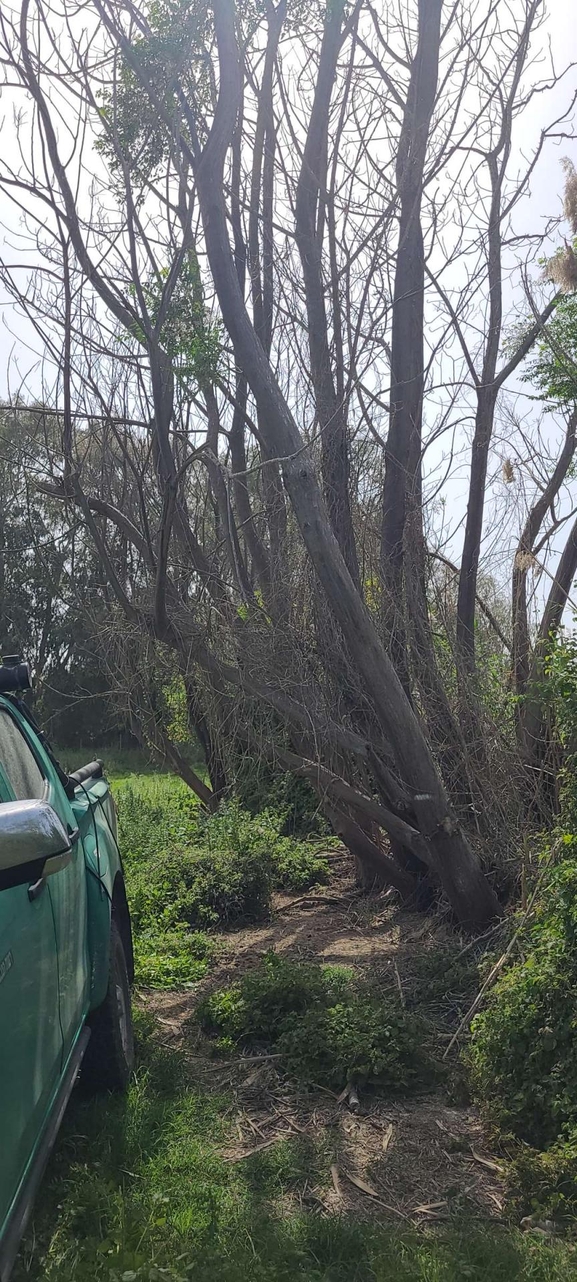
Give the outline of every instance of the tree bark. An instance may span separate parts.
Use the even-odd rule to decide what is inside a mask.
[[[410,689],[404,598],[404,537],[408,502],[421,514],[421,446],[424,375],[423,335],[424,327],[424,248],[421,221],[421,206],[425,160],[437,86],[442,0],[418,0],[419,29],[417,50],[412,63],[396,163],[396,175],[399,200],[399,235],[393,299],[391,350],[391,417],[386,445],[381,544],[381,571],[386,600],[388,640],[391,657],[407,693]]]
[[[487,339],[480,378],[472,371],[476,380],[477,406],[472,450],[469,494],[458,595],[456,632],[458,655],[466,674],[475,669],[475,639],[474,630],[476,593],[482,534],[488,455],[493,432],[495,411],[499,392],[504,383],[530,349],[539,332],[540,325],[533,326],[512,357],[498,373],[497,368],[501,339],[503,311],[502,282],[502,223],[503,219],[502,194],[512,143],[513,110],[526,61],[533,25],[540,8],[540,0],[529,0],[522,34],[513,59],[513,72],[508,92],[502,103],[502,121],[496,144],[486,156],[491,188],[491,203],[487,235],[487,264],[489,295],[488,299],[489,309]],[[557,300],[553,300],[544,311],[541,322],[546,320]]]
[[[322,258],[322,230],[325,221],[319,218],[319,203],[326,187],[326,161],[330,103],[343,36],[344,0],[337,0],[327,8],[314,97],[297,189],[295,230],[304,278],[311,371],[318,425],[321,437],[321,455],[324,496],[331,526],[355,585],[360,586],[359,570],[349,494],[349,454],[345,405],[335,386],[331,361]]]

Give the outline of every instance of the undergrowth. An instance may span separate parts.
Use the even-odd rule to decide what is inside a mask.
[[[269,912],[273,888],[302,891],[328,880],[328,863],[316,843],[282,836],[284,814],[268,810],[254,817],[233,801],[223,805],[215,815],[204,814],[188,788],[179,779],[159,776],[140,781],[126,781],[114,787],[119,817],[119,834],[135,936],[136,981],[153,987],[168,988],[194,983],[205,974],[215,947],[206,931],[264,917]]]
[[[574,1276],[577,1261],[571,1245],[546,1243],[496,1226],[481,1227],[469,1219],[438,1225],[433,1233],[346,1215],[323,1214],[302,1208],[311,1187],[321,1196],[331,1186],[330,1165],[335,1159],[330,1140],[319,1145],[300,1136],[284,1139],[238,1163],[225,1162],[220,1151],[235,1140],[230,1098],[201,1089],[180,1055],[159,1045],[148,1020],[139,1019],[138,1069],[126,1098],[107,1096],[91,1101],[74,1094],[11,1282],[240,1282],[408,1282],[562,1282]]]
[[[566,856],[546,874],[533,915],[524,928],[518,942],[520,956],[499,978],[483,1011],[474,1019],[468,1059],[477,1096],[486,1114],[506,1138],[509,1134],[523,1143],[516,1149],[511,1169],[512,1206],[521,1213],[537,1212],[571,1218],[577,1213],[577,1022],[575,996],[577,989],[577,862],[566,845]]]
[[[399,1094],[412,1088],[427,1075],[429,1082],[433,1075],[432,1064],[424,1050],[422,1027],[404,1010],[396,996],[377,992],[347,968],[294,962],[269,951],[258,968],[247,973],[238,983],[213,993],[200,1004],[197,1017],[205,1031],[218,1035],[217,1047],[227,1050],[238,1045],[263,1045],[278,1053],[285,1070],[301,1081],[341,1089],[348,1083],[377,1086]]]
[[[499,1129],[512,1160],[510,1167],[511,1206],[518,1215],[534,1212],[567,1220],[577,1215],[577,852],[577,641],[569,637],[549,658],[546,694],[566,755],[561,777],[562,809],[558,830],[549,841],[536,872],[536,900],[528,917],[519,919],[520,932],[510,961],[491,991],[484,1008],[474,1021],[468,1059],[477,1096],[487,1116]]]

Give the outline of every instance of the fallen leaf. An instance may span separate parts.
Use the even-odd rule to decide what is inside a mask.
[[[391,1122],[383,1134],[382,1141],[382,1147],[384,1152],[386,1153],[390,1145],[393,1134],[394,1128]]]
[[[276,1135],[271,1138],[257,1145],[251,1149],[242,1153],[229,1156],[225,1155],[223,1160],[233,1163],[241,1161],[267,1148],[283,1137],[280,1135]]]
[[[348,1181],[364,1193],[375,1200],[380,1206],[405,1220],[410,1218],[397,1208],[385,1203],[371,1186],[360,1178],[345,1170],[342,1172]]]
[[[335,1192],[337,1196],[342,1197],[342,1188],[341,1186],[338,1168],[334,1163],[330,1168],[332,1180]]]
[[[503,1166],[496,1162],[482,1156],[471,1147],[471,1152],[474,1159],[479,1163],[488,1169],[500,1174],[504,1174],[504,1170]]]
[[[345,1172],[346,1178],[358,1188],[369,1196],[379,1199],[379,1193],[369,1184],[361,1178],[356,1176],[349,1172]]]

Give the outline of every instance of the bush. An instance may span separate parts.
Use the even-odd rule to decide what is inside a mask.
[[[131,869],[129,886],[131,910],[135,927],[139,929],[151,924],[173,927],[180,922],[193,926],[211,926],[258,918],[269,908],[272,879],[271,862],[265,856],[250,852],[242,855],[231,850],[217,849],[210,851],[202,847],[174,847],[139,863]]]
[[[520,1147],[510,1166],[509,1175],[509,1203],[517,1219],[530,1214],[546,1219],[551,1217],[574,1220],[577,1213],[577,1129],[569,1129],[564,1137],[543,1152],[527,1146]]]
[[[506,1133],[524,1142],[508,1150],[514,1155],[510,1168],[511,1201],[517,1213],[577,1214],[577,1018],[575,1000],[577,985],[577,672],[577,642],[571,636],[555,646],[547,661],[545,678],[537,693],[548,710],[564,751],[564,765],[560,775],[562,815],[556,844],[562,855],[543,877],[534,910],[518,941],[517,956],[499,978],[487,1000],[486,1008],[474,1019],[468,1057],[477,1096],[487,1115]]]
[[[243,809],[236,800],[221,806],[216,815],[204,816],[200,821],[199,831],[202,840],[210,850],[220,846],[232,851],[241,858],[251,855],[270,861],[272,884],[275,888],[299,891],[308,889],[314,885],[327,883],[329,875],[328,861],[319,853],[318,845],[313,842],[301,841],[283,834],[284,816],[282,811],[267,809],[253,815]]]
[[[258,919],[268,912],[274,886],[301,891],[328,879],[328,864],[314,844],[279,835],[283,817],[269,810],[253,818],[234,801],[222,806],[214,816],[202,813],[196,799],[181,781],[169,776],[124,783],[116,788],[120,843],[125,865],[127,888],[135,932],[136,975],[139,982],[162,988],[195,982],[206,973],[212,949],[204,935],[191,936],[191,931]]]
[[[577,863],[571,857],[552,869],[544,883],[534,917],[520,944],[524,959],[512,965],[500,978],[491,993],[485,1010],[473,1022],[469,1057],[476,1091],[488,1112],[501,1127],[533,1145],[545,1147],[556,1141],[565,1125],[577,1124],[577,1023],[575,1005],[577,978]]]
[[[310,836],[323,837],[331,835],[332,831],[322,811],[317,794],[307,780],[292,773],[277,774],[268,766],[245,755],[240,760],[235,776],[235,791],[242,807],[252,815],[258,815],[266,810],[271,810],[282,817],[281,835],[305,838]]]
[[[205,1031],[219,1034],[225,1045],[254,1044],[273,1047],[290,1073],[303,1081],[341,1088],[349,1081],[365,1085],[379,1085],[401,1093],[416,1083],[431,1066],[422,1050],[422,1034],[416,1022],[407,1015],[395,996],[376,994],[345,968],[295,963],[270,952],[256,971],[248,973],[239,983],[211,995],[198,1007],[198,1018]]]

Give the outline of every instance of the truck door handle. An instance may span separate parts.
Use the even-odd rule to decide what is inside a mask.
[[[32,902],[38,898],[45,888],[46,884],[46,877],[42,877],[28,887],[28,897],[30,902]]]

